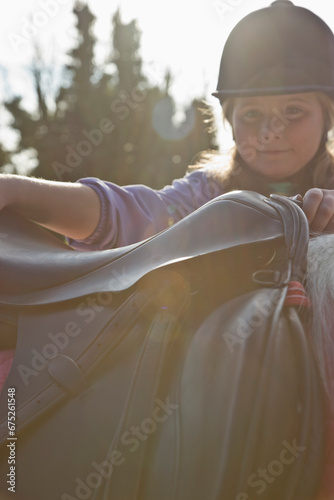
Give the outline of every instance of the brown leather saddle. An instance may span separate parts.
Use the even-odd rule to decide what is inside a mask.
[[[143,242],[123,248],[98,252],[76,252],[38,226],[10,212],[0,213],[0,301],[6,345],[16,345],[14,362],[0,399],[0,491],[7,492],[8,446],[8,389],[15,388],[16,406],[15,435],[17,439],[17,499],[22,500],[90,498],[94,499],[165,500],[246,500],[260,493],[264,499],[314,499],[321,471],[324,442],[324,418],[322,386],[315,361],[296,308],[283,306],[289,282],[304,279],[309,226],[302,211],[292,200],[277,196],[266,198],[253,192],[232,192],[217,198],[170,228]]]

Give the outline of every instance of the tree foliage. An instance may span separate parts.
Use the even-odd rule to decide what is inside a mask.
[[[2,171],[4,167],[5,167],[9,160],[9,155],[7,151],[0,145],[0,171]]]
[[[171,76],[168,71],[161,89],[144,74],[140,50],[140,32],[135,21],[124,25],[118,10],[112,18],[112,36],[110,56],[103,67],[96,65],[94,58],[96,39],[93,32],[94,18],[87,5],[76,4],[73,11],[75,15],[77,37],[75,45],[68,54],[68,63],[64,68],[61,84],[54,97],[54,102],[50,105],[47,71],[40,57],[36,57],[32,69],[37,106],[34,114],[24,110],[20,97],[15,97],[4,104],[13,117],[11,126],[20,134],[16,153],[32,148],[36,151],[37,165],[32,175],[54,180],[74,181],[81,177],[93,176],[121,184],[142,183],[158,189],[170,182],[175,178],[183,176],[187,167],[199,151],[215,148],[214,135],[205,123],[201,107],[210,115],[210,108],[199,99],[194,100],[184,111],[184,118],[175,123],[175,103],[169,91]]]

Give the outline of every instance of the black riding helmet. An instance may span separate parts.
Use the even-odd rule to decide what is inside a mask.
[[[212,94],[222,101],[230,97],[300,93],[314,91],[321,91],[334,98],[334,37],[333,33],[325,22],[309,10],[295,5],[287,0],[276,0],[268,7],[253,12],[241,20],[232,31],[228,38],[223,51],[220,68],[217,91]]]

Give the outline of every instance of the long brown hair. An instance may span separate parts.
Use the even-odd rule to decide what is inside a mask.
[[[326,95],[317,91],[316,95],[322,108],[325,122],[325,129],[326,133],[315,156],[302,170],[299,174],[293,178],[287,179],[287,183],[292,191],[283,194],[299,194],[304,195],[307,190],[313,187],[328,189],[334,189],[334,102]],[[227,156],[216,152],[204,152],[198,162],[196,167],[206,167],[209,179],[216,183],[226,192],[234,190],[251,190],[259,192],[265,195],[270,195],[273,191],[273,184],[262,176],[252,171],[242,159],[235,145]],[[231,124],[231,120],[234,106],[234,99],[232,98],[225,101],[222,106],[224,119]]]

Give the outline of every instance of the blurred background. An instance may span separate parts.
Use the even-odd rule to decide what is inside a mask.
[[[12,0],[2,8],[0,22],[0,171],[17,173],[64,181],[74,181],[81,177],[94,176],[121,184],[142,183],[158,189],[184,174],[189,164],[195,163],[201,151],[212,149],[228,151],[232,144],[231,132],[222,123],[219,103],[210,93],[215,90],[222,48],[229,33],[239,20],[253,10],[268,6],[270,2],[262,0],[170,0],[163,2],[148,0],[88,0],[82,3],[71,0]],[[328,0],[301,0],[294,3],[312,10],[334,28]]]

